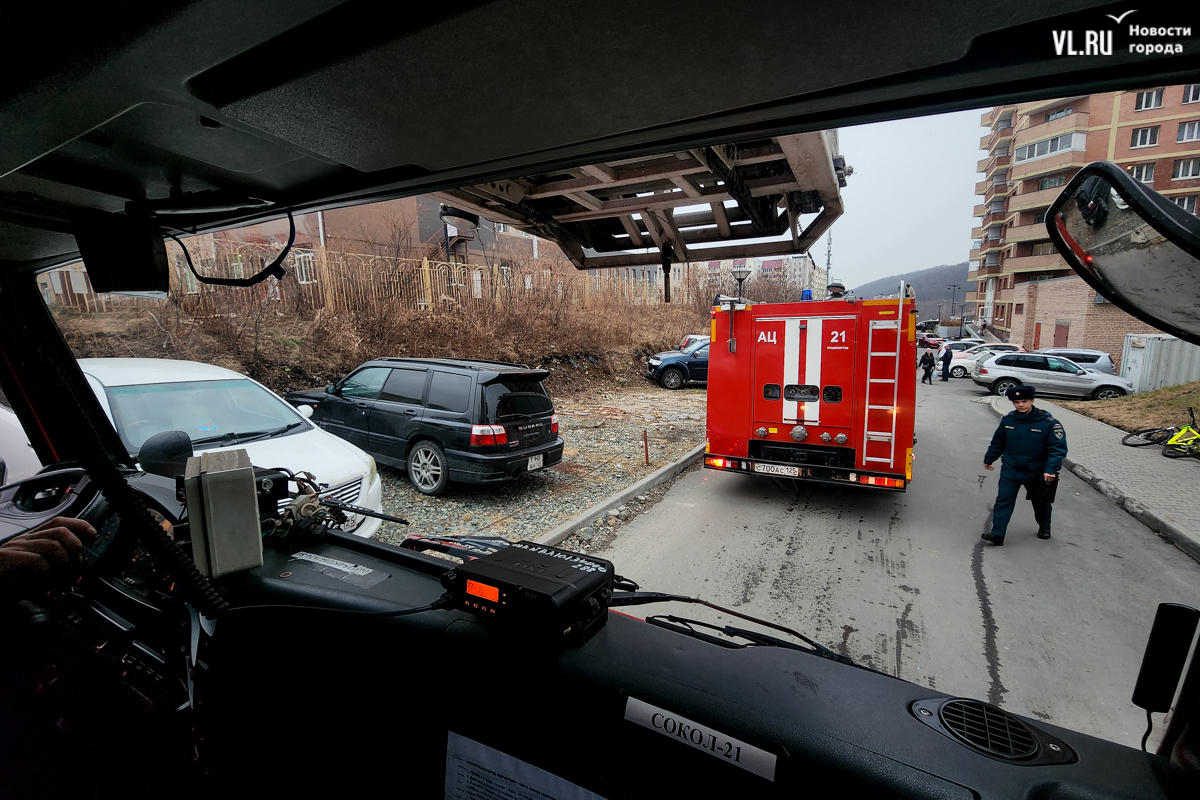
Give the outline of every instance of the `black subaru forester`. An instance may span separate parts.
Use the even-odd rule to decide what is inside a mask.
[[[515,363],[458,359],[380,358],[364,363],[336,383],[319,390],[289,392],[285,397],[292,405],[313,407],[312,422],[370,453],[378,462],[406,470],[414,488],[427,495],[443,495],[451,482],[492,483],[513,479],[522,473],[542,469],[561,461],[565,441],[558,436],[558,416],[542,382],[550,373]]]

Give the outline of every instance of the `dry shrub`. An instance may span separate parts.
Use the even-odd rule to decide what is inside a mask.
[[[687,333],[707,333],[711,295],[702,287],[678,287],[682,303],[670,306],[602,288],[585,292],[586,276],[568,275],[552,286],[527,289],[516,284],[496,287],[492,297],[465,305],[449,302],[434,310],[415,310],[400,297],[375,297],[355,312],[311,307],[300,296],[284,292],[215,291],[178,300],[143,301],[102,313],[85,313],[61,307],[53,309],[70,347],[77,357],[160,357],[214,363],[246,374],[277,390],[325,385],[368,359],[384,356],[478,358],[542,366],[551,370],[550,387],[555,392],[585,391],[599,381],[628,380],[642,369],[642,356],[669,348]]]

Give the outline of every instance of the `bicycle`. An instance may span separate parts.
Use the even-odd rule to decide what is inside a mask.
[[[1164,456],[1173,458],[1200,457],[1200,430],[1198,430],[1193,407],[1188,407],[1188,411],[1191,422],[1182,426],[1138,430],[1127,434],[1122,440],[1123,445],[1137,447],[1152,445],[1162,445]]]

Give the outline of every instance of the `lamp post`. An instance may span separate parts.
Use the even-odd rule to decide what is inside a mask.
[[[747,279],[751,271],[745,264],[732,268],[732,274],[738,285],[738,297],[736,301],[730,301],[729,314],[730,325],[728,345],[731,353],[736,352],[736,342],[733,331],[733,317],[736,304],[741,301],[742,287],[743,282]]]
[[[938,304],[937,327],[939,327],[942,319],[942,310],[943,304]],[[936,329],[935,332],[936,335]]]
[[[952,291],[952,298],[950,306],[951,318],[953,317],[957,288],[958,289],[962,287],[958,283],[947,287],[948,290]],[[960,316],[960,334],[959,338],[961,339],[962,331],[962,322]]]

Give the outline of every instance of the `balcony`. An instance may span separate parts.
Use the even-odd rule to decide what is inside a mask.
[[[1068,267],[1064,259],[1056,253],[1054,254],[1017,257],[1006,259],[1004,266],[1004,272],[1019,272],[1024,273],[1031,272],[1068,269]]]
[[[1082,100],[1088,97],[1087,95],[1076,96],[1050,99],[1017,104],[1016,109],[1016,113],[1020,115],[1030,115],[1040,111],[1044,111],[1053,107],[1075,101]]]
[[[1027,143],[1039,141],[1067,131],[1087,130],[1089,123],[1089,114],[1085,112],[1079,112],[1025,128],[1015,134],[1013,146],[1018,147]]]
[[[979,293],[974,291],[969,291],[965,293],[963,303],[980,302]]]
[[[979,226],[972,229],[971,232],[971,240],[979,239],[983,239],[985,235],[985,231],[983,227]]]
[[[1007,246],[1007,243],[1001,239],[992,239],[983,241],[978,251],[982,256],[990,252],[997,252]]]
[[[1011,125],[998,128],[983,136],[980,141],[980,148],[986,151],[990,154],[994,147],[1004,141],[1010,140],[1013,135],[1013,129]]]
[[[1005,231],[1005,241],[1008,243],[1049,240],[1049,236],[1045,222],[1011,227]]]
[[[994,265],[980,266],[976,272],[977,278],[983,278],[987,276],[1000,274],[1003,268],[999,263]]]
[[[968,274],[967,279],[969,281],[976,281],[978,276],[977,270],[973,268],[968,270]]]
[[[980,204],[973,207],[973,217],[981,217],[985,216],[988,212],[989,206],[985,204]]]
[[[985,203],[990,205],[991,201],[996,198],[1008,196],[1013,190],[1013,186],[1006,182],[992,183],[986,190],[984,197]]]
[[[1071,167],[1082,167],[1088,164],[1086,154],[1082,151],[1065,151],[1050,156],[1023,162],[1015,165],[1010,172],[1010,180],[1020,180],[1059,171]]]
[[[997,224],[1002,224],[1012,215],[1006,210],[1000,210],[1002,211],[992,212],[984,216],[981,221],[980,227],[985,228]]]
[[[982,254],[980,249],[976,248],[977,249],[972,249],[969,253],[969,260],[973,262],[977,261],[981,258]]]
[[[1000,289],[994,291],[993,301],[994,303],[1011,302],[1013,291],[1012,289]]]
[[[994,155],[980,160],[977,164],[977,172],[982,172],[989,175],[995,169],[1006,167],[1011,164],[1011,155],[1007,153],[1003,155]]]
[[[1009,213],[1028,210],[1046,208],[1061,194],[1063,187],[1057,187],[1048,189],[1012,195],[1008,201]]]

